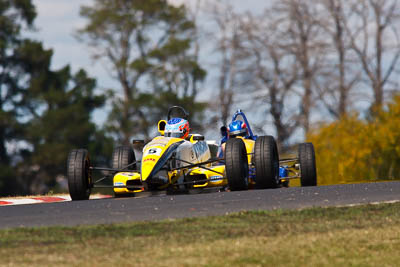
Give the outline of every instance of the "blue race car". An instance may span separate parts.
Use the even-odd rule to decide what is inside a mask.
[[[229,125],[220,128],[222,137],[217,157],[225,159],[225,172],[230,190],[245,190],[249,188],[275,188],[289,185],[289,180],[294,179],[300,179],[301,186],[317,186],[317,179],[314,148],[312,143],[301,143],[298,147],[298,157],[292,158],[279,159],[277,146],[274,137],[269,135],[265,136],[258,136],[253,134],[249,123],[243,111],[239,109],[235,112]]]

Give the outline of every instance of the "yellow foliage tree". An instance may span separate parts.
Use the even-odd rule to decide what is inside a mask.
[[[400,96],[396,96],[387,106],[377,113],[373,121],[367,121],[360,119],[357,113],[348,115],[333,123],[321,125],[318,129],[314,129],[307,137],[307,141],[313,143],[315,147],[319,185],[359,182],[366,181],[400,179]]]

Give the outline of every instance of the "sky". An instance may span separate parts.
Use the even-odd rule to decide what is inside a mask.
[[[85,25],[86,21],[79,16],[80,7],[83,5],[93,6],[94,0],[33,0],[37,13],[35,24],[37,31],[26,33],[27,36],[33,39],[41,41],[46,49],[53,49],[52,69],[57,69],[69,64],[73,73],[82,68],[88,72],[90,76],[96,78],[99,89],[110,88],[118,88],[118,83],[111,78],[104,65],[91,59],[89,49],[85,44],[80,42],[74,37],[74,33]],[[238,10],[242,11],[247,10],[256,12],[263,6],[262,1],[254,0],[249,0],[245,1],[239,0],[230,0],[230,3]],[[94,116],[94,121],[100,125],[104,122],[106,115],[106,111],[99,111]],[[198,0],[169,0],[171,3],[179,5],[183,3],[192,5]]]
[[[85,20],[79,16],[80,5],[91,5],[93,0],[32,0],[35,6],[38,14],[35,21],[37,31],[28,34],[31,38],[42,41],[46,49],[52,49],[53,53],[52,68],[57,69],[69,64],[74,72],[81,68],[83,68],[92,76],[98,79],[98,84],[104,87],[108,87],[115,83],[109,77],[104,68],[99,64],[94,64],[94,61],[90,58],[89,50],[85,44],[79,42],[74,36],[75,31],[85,25]]]

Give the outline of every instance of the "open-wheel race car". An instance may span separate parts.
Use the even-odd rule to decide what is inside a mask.
[[[221,128],[223,135],[220,145],[204,142],[204,136],[196,134],[189,134],[188,114],[183,108],[175,106],[168,110],[167,120],[160,120],[158,124],[158,130],[161,135],[154,138],[144,146],[142,160],[137,160],[132,146],[118,146],[113,151],[111,167],[92,167],[87,149],[74,149],[69,153],[67,163],[67,173],[69,192],[72,200],[84,200],[89,198],[92,188],[108,187],[112,188],[116,197],[120,196],[133,195],[140,192],[150,191],[185,192],[194,188],[208,188],[212,187],[233,190],[246,190],[250,188],[275,188],[287,185],[290,179],[300,178],[302,186],[315,186],[317,182],[314,149],[311,143],[300,144],[297,158],[284,159],[280,161],[275,140],[272,136],[254,136],[246,117],[242,111],[238,110],[233,117],[229,129],[225,127]],[[93,171],[100,171],[106,174],[95,181],[92,175]],[[133,143],[145,143],[134,139]],[[103,182],[112,180],[108,185]]]
[[[237,110],[233,116],[228,128],[223,126],[221,129],[222,138],[219,156],[225,158],[225,169],[228,186],[232,190],[245,190],[249,188],[257,188],[262,189],[269,188],[288,187],[290,179],[300,179],[301,186],[317,186],[317,178],[314,147],[312,143],[302,143],[298,145],[298,156],[289,158],[279,159],[279,156],[276,142],[273,136],[268,135],[264,136],[257,136],[253,134],[249,123],[245,115],[241,110]]]

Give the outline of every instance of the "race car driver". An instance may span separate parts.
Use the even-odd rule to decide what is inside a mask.
[[[189,123],[187,120],[180,118],[171,118],[167,123],[165,127],[164,135],[167,137],[172,137],[184,139],[188,137],[190,132]]]
[[[220,147],[218,153],[218,157],[223,158],[225,146],[225,142],[226,142],[228,138],[234,138],[237,136],[241,136],[245,138],[248,138],[249,134],[248,129],[246,125],[243,121],[239,120],[234,120],[236,121],[232,121],[229,125],[228,128],[224,127],[225,126],[221,127],[221,132],[222,138],[220,143]]]

